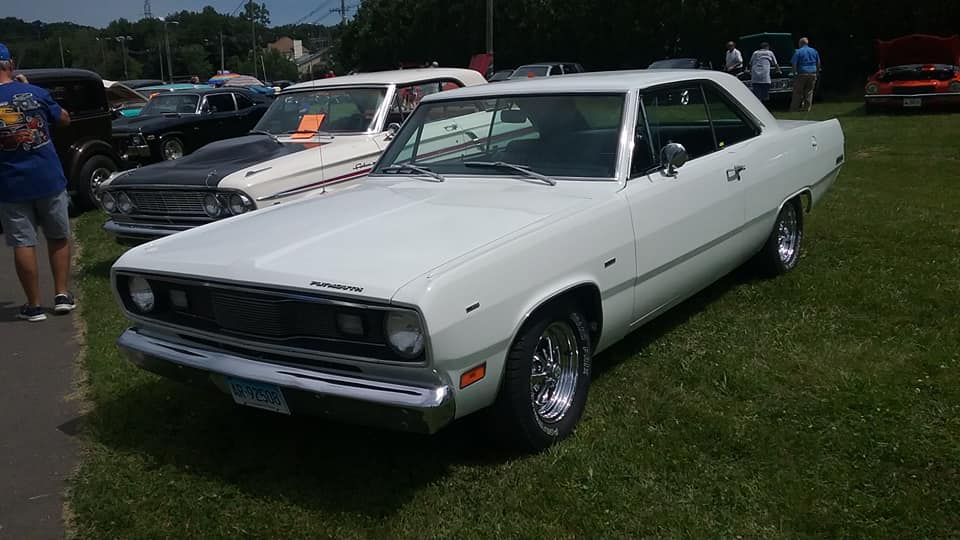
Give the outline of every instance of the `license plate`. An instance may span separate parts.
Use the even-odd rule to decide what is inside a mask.
[[[290,411],[280,388],[274,385],[240,379],[227,378],[227,383],[235,402],[239,404],[289,415]]]
[[[903,107],[921,107],[922,103],[922,98],[903,98]]]

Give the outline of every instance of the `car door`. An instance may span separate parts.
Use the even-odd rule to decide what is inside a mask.
[[[236,129],[242,134],[247,132],[255,126],[263,114],[255,114],[256,109],[255,107],[256,103],[249,97],[242,93],[236,92],[234,96],[237,108],[237,125]]]
[[[201,107],[203,117],[198,127],[198,139],[201,145],[214,141],[242,135],[238,121],[235,101],[232,92],[225,92],[213,94],[207,94],[204,99],[204,103]]]
[[[635,324],[640,323],[720,277],[738,264],[739,250],[733,247],[736,241],[732,240],[744,223],[745,198],[741,182],[736,180],[736,166],[746,155],[730,153],[726,142],[718,142],[711,122],[710,107],[700,84],[693,82],[653,89],[643,93],[636,123],[634,153],[631,168],[631,177],[624,191],[631,209],[637,253],[637,279],[635,283]],[[670,175],[660,161],[660,150],[670,142],[681,143],[688,151],[689,161]]]

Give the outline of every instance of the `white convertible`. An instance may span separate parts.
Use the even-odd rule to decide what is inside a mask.
[[[117,173],[101,186],[99,196],[102,208],[111,216],[104,228],[122,241],[138,242],[167,235],[214,221],[333,189],[339,189],[366,175],[387,145],[394,132],[424,96],[446,90],[485,83],[484,78],[476,71],[454,67],[376,72],[324,79],[289,86],[277,97],[249,135],[213,142],[182,158]],[[463,135],[438,126],[444,139]]]
[[[217,386],[238,403],[284,413],[316,413],[414,431],[434,432],[453,420],[489,407],[497,431],[528,449],[541,449],[572,432],[586,404],[594,355],[751,258],[773,275],[793,270],[799,260],[805,215],[834,183],[845,155],[839,122],[778,122],[734,76],[706,71],[588,73],[468,88],[426,97],[406,122],[366,180],[354,188],[206,226],[129,250],[113,267],[113,285],[125,313],[134,323],[118,343],[140,367],[177,379]],[[436,129],[470,124],[472,133],[443,145],[423,144]]]

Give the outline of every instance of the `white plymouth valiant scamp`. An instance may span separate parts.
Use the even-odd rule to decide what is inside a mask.
[[[419,432],[434,432],[455,419],[486,409],[498,434],[526,449],[538,450],[570,434],[585,408],[594,355],[751,258],[773,275],[792,270],[799,261],[805,213],[815,206],[836,178],[844,158],[844,136],[838,122],[778,122],[734,76],[708,71],[590,73],[460,89],[426,97],[399,131],[367,179],[356,187],[212,224],[131,249],[116,262],[111,276],[119,302],[134,325],[119,338],[119,346],[141,367],[172,378],[216,386],[239,403],[282,413],[314,413]],[[466,124],[478,136],[425,145],[431,133]]]
[[[117,173],[101,186],[99,193],[101,205],[111,218],[103,227],[122,241],[135,243],[164,236],[213,221],[345,186],[367,175],[396,130],[424,96],[450,89],[486,83],[477,71],[453,68],[434,68],[379,72],[324,79],[290,86],[276,98],[250,135],[213,142],[180,159]],[[449,130],[440,132],[444,139],[463,136],[462,130]]]

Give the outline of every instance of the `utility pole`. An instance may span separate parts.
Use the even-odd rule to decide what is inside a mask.
[[[221,61],[220,66],[220,71],[224,71],[225,67],[224,54],[223,33],[222,30],[219,32],[220,46],[220,57]]]
[[[341,22],[344,26],[346,23],[346,9],[345,0],[340,0],[340,6]]]
[[[251,50],[252,56],[253,74],[255,78],[257,74],[256,57],[256,36],[255,29],[254,6],[253,0],[248,3],[249,8],[249,12],[251,20],[251,25],[252,45]]]
[[[486,52],[490,55],[494,54],[493,34],[494,14],[494,0],[487,0],[486,5]]]
[[[134,39],[130,36],[121,36],[115,37],[116,41],[120,42],[121,46],[123,65],[124,79],[128,79],[127,58],[126,48],[125,46],[126,42]]]
[[[61,67],[65,69],[65,62],[63,49],[62,42],[62,38],[58,37],[59,50],[61,62]]]
[[[164,68],[163,45],[163,41],[161,38],[158,42],[157,50],[159,58],[160,76],[161,81],[165,81],[164,74]]]
[[[167,60],[167,74],[172,84],[173,81],[172,58],[170,48],[168,24],[180,25],[179,21],[168,21],[164,18],[159,18],[163,24],[163,39],[165,44]],[[161,66],[161,73],[162,71],[162,64]]]

